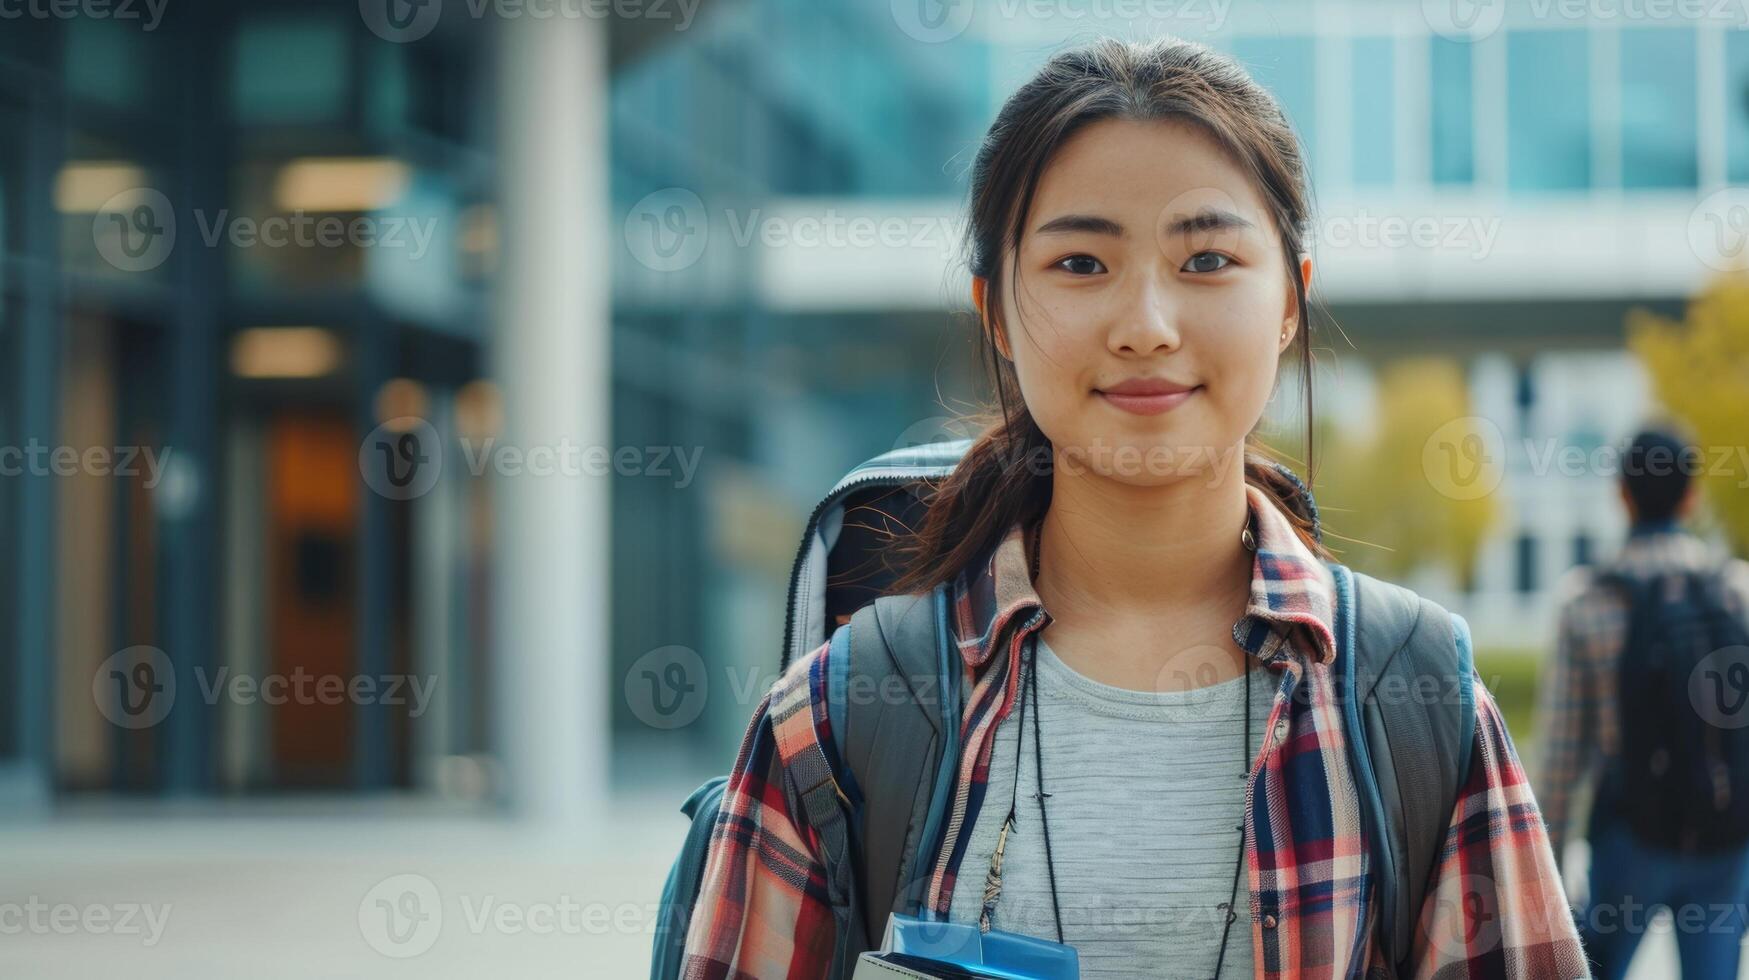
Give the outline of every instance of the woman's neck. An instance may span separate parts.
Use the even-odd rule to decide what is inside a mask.
[[[1116,620],[1167,622],[1236,616],[1248,595],[1254,556],[1240,541],[1248,516],[1242,454],[1233,453],[1233,462],[1218,473],[1188,474],[1167,486],[1135,487],[1088,472],[1070,473],[1061,465],[1054,469],[1052,499],[1040,531],[1041,559],[1036,590],[1055,621],[1082,623]]]

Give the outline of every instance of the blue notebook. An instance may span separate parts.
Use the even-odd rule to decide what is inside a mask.
[[[1079,980],[1078,954],[1070,946],[1021,934],[994,930],[982,933],[975,924],[928,921],[898,914],[890,915],[881,951],[862,954],[854,980],[887,976],[937,978],[959,980]]]

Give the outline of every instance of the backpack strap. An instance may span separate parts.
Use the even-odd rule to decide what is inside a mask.
[[[829,896],[838,933],[831,977],[849,976],[860,953],[873,947],[871,939],[883,935],[890,911],[913,912],[921,902],[928,852],[919,843],[938,820],[954,768],[940,762],[957,749],[959,673],[949,667],[958,658],[947,632],[945,585],[923,595],[882,596],[858,610],[847,625],[834,631],[827,660],[826,704],[832,749],[811,743],[795,755],[790,768],[809,824],[820,834]]]
[[[852,816],[853,799],[839,783],[844,777],[814,733],[811,719],[805,731],[786,752],[780,732],[779,751],[785,755],[785,768],[806,819],[820,837],[826,887],[837,939],[830,978],[848,977],[861,950],[868,946],[857,898],[854,862]],[[834,631],[828,656],[827,704],[833,743],[837,743],[837,711],[832,702],[843,695],[829,674],[838,662],[848,659],[849,649],[847,630]],[[776,709],[781,716],[790,712],[812,711],[809,679],[787,675],[784,702]]]
[[[1423,901],[1469,766],[1475,719],[1472,661],[1469,632],[1463,619],[1405,588],[1333,564],[1338,594],[1337,628],[1339,679],[1350,755],[1368,833],[1378,905],[1378,935],[1394,971],[1407,961]]]
[[[889,912],[915,913],[923,898],[928,855],[920,845],[946,799],[955,767],[941,763],[957,754],[959,721],[957,653],[948,633],[946,586],[940,586],[926,594],[879,597],[852,616],[846,702],[842,735],[846,764],[862,791],[857,817],[864,926],[870,938],[883,935]]]

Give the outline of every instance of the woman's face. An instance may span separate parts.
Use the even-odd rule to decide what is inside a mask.
[[[995,294],[998,350],[1013,362],[1028,410],[1057,450],[1059,466],[1074,466],[1135,485],[1158,485],[1191,475],[1238,473],[1243,440],[1259,420],[1273,389],[1278,360],[1297,330],[1297,307],[1277,232],[1260,194],[1237,163],[1204,130],[1186,122],[1107,120],[1088,125],[1060,146],[1040,178],[1019,250],[1007,255],[1007,283],[1018,282],[1018,304],[1006,285]],[[974,281],[974,301],[984,308],[983,281]],[[1309,282],[1309,259],[1300,260]]]

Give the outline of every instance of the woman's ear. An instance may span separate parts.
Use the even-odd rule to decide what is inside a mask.
[[[1278,346],[1278,353],[1287,349],[1291,344],[1300,327],[1298,303],[1296,293],[1291,288],[1288,292],[1286,307],[1284,311],[1281,336]],[[1300,257],[1300,278],[1305,290],[1309,293],[1312,279],[1313,266],[1309,254],[1302,253]]]
[[[1000,355],[1006,360],[1012,360],[1004,329],[998,324],[994,323],[992,314],[987,310],[987,295],[989,282],[985,277],[973,276],[971,289],[972,301],[979,317],[982,329],[986,330]]]

